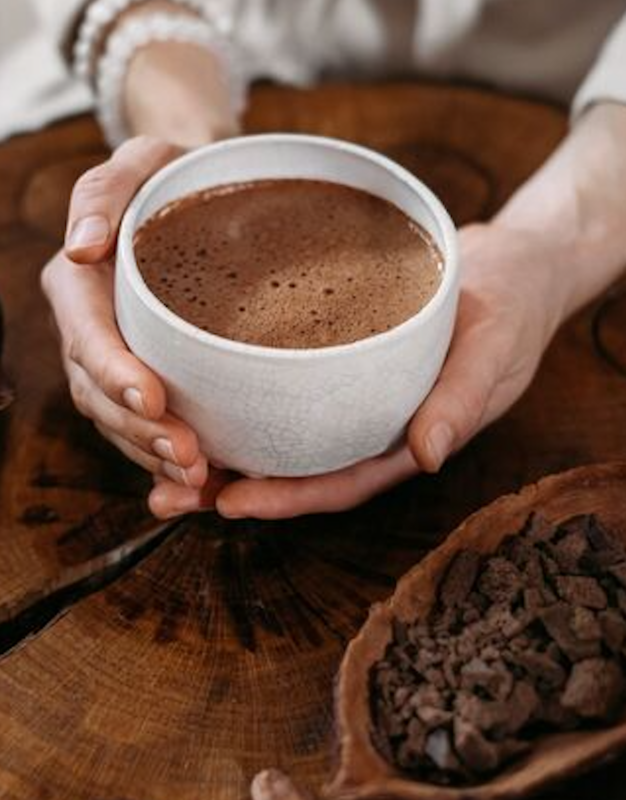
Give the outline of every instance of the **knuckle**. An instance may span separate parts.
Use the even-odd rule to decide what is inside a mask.
[[[77,181],[72,194],[73,202],[89,201],[112,192],[123,178],[123,173],[113,162],[109,161],[89,170]]]
[[[88,393],[81,381],[73,380],[70,383],[70,393],[74,406],[81,415],[87,418],[91,418],[90,405],[88,401]]]
[[[83,366],[82,362],[83,342],[83,337],[79,334],[75,332],[71,336],[67,337],[63,344],[64,358],[73,363]]]

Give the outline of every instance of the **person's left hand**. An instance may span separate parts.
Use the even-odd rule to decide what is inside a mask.
[[[503,414],[522,394],[531,381],[545,349],[563,317],[565,304],[565,288],[560,282],[562,254],[549,241],[535,234],[491,224],[469,226],[460,232],[462,287],[457,323],[450,351],[435,387],[410,423],[406,443],[399,449],[337,472],[308,478],[237,479],[210,498],[224,518],[286,519],[303,514],[347,510],[421,471],[437,472],[447,458],[487,425]],[[207,504],[200,490],[185,488],[166,481],[157,483],[152,496],[158,505],[194,508]]]

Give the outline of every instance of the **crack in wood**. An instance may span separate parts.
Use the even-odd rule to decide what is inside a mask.
[[[187,523],[185,518],[165,523],[158,523],[145,534],[79,566],[66,571],[58,579],[49,581],[45,587],[24,597],[19,601],[8,606],[0,606],[0,661],[11,653],[17,647],[38,634],[82,600],[104,589],[122,577],[153,553]]]

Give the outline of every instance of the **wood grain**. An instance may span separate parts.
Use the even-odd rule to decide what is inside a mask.
[[[16,139],[0,147],[0,291],[7,321],[6,368],[17,389],[17,402],[0,416],[0,638],[0,740],[0,797],[9,800],[162,800],[231,800],[247,797],[250,777],[261,767],[281,766],[304,786],[316,790],[327,777],[332,754],[331,682],[347,641],[361,625],[370,603],[391,593],[395,580],[473,509],[546,473],[581,464],[623,457],[626,452],[626,380],[607,354],[622,358],[624,298],[616,297],[584,311],[558,335],[533,386],[521,402],[435,477],[420,478],[351,513],[277,524],[226,523],[207,513],[163,531],[144,510],[145,478],[104,444],[71,407],[60,366],[55,337],[37,282],[42,264],[60,243],[70,187],[77,174],[106,155],[93,122],[80,118],[34,136]],[[558,109],[473,90],[397,83],[389,86],[330,86],[306,92],[268,87],[256,89],[247,122],[249,131],[292,130],[342,136],[388,152],[432,185],[460,224],[489,216],[546,157],[566,131],[565,117]],[[605,770],[594,781],[608,800],[620,799],[625,765]],[[571,800],[586,796],[583,782],[559,796]],[[30,630],[40,632],[12,648]],[[600,356],[598,333],[607,350]]]

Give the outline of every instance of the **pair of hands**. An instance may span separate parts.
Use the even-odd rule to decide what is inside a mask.
[[[113,257],[117,232],[124,210],[140,186],[156,171],[181,153],[178,148],[156,139],[143,137],[127,141],[106,163],[89,171],[77,182],[71,200],[65,248],[44,269],[41,283],[52,307],[61,338],[63,360],[74,404],[117,449],[151,473],[155,482],[148,501],[154,516],[166,518],[214,506],[223,517],[274,519],[347,509],[422,471],[437,471],[450,454],[465,444],[477,432],[507,410],[529,385],[545,348],[560,321],[559,289],[550,265],[558,256],[542,237],[498,224],[472,225],[461,230],[462,288],[458,318],[451,349],[437,384],[410,424],[405,443],[397,450],[332,474],[300,479],[271,478],[254,480],[236,476],[210,464],[191,428],[168,412],[166,394],[160,379],[128,350],[116,326],[113,305]]]

